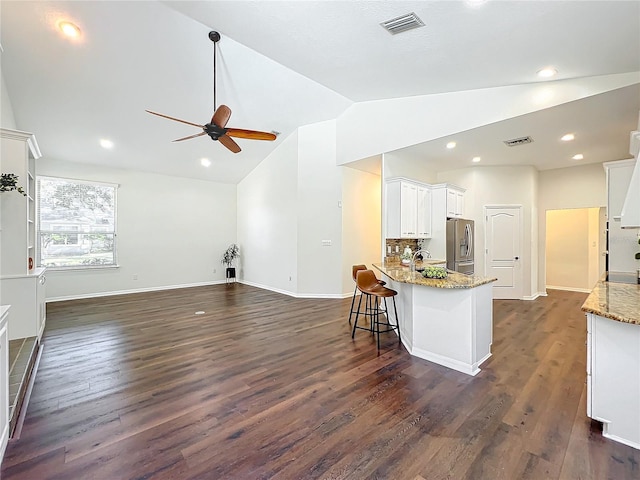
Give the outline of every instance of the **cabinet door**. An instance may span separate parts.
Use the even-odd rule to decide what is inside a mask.
[[[456,216],[462,218],[464,215],[464,193],[462,192],[456,192],[456,206],[455,210]]]
[[[417,189],[417,233],[419,238],[431,238],[431,191],[429,188],[418,186]]]
[[[414,184],[403,182],[401,186],[401,237],[414,238],[417,234],[417,186]]]
[[[447,197],[446,203],[447,217],[453,218],[457,217],[456,209],[457,203],[456,192],[451,189],[447,189]]]

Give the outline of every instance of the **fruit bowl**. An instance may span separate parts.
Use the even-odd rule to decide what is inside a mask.
[[[423,277],[427,278],[436,279],[443,279],[447,277],[447,272],[446,268],[433,266],[426,266],[422,272]]]

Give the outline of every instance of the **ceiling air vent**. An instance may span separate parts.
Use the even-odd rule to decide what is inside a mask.
[[[527,137],[522,137],[504,141],[504,142],[507,146],[512,147],[527,144],[532,143],[533,139],[529,136],[525,136]]]
[[[396,34],[412,29],[424,26],[424,22],[414,13],[410,13],[384,22],[380,24],[385,29],[392,34]]]

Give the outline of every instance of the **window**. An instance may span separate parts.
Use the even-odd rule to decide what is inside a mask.
[[[38,220],[39,265],[51,268],[62,268],[111,267],[116,266],[116,193],[117,185],[50,177],[38,177]]]

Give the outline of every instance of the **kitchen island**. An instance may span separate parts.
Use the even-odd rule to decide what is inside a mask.
[[[479,366],[491,356],[491,349],[493,324],[492,305],[492,283],[498,279],[473,275],[469,276],[449,271],[446,279],[434,279],[424,278],[420,272],[412,271],[409,267],[396,264],[373,264],[384,276],[388,286],[398,292],[397,303],[402,341],[410,354],[469,375],[475,375],[480,372]]]
[[[640,450],[640,285],[632,283],[622,283],[610,280],[611,275],[606,274],[596,285],[581,308],[587,314],[587,416],[603,423],[603,436]],[[637,278],[630,274],[632,281]]]

